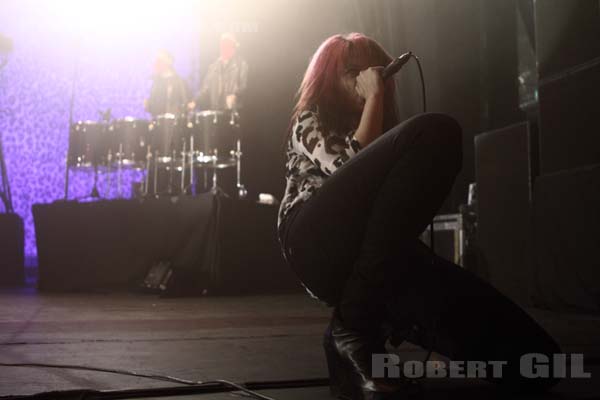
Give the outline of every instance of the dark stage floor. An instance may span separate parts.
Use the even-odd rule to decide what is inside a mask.
[[[243,297],[218,297],[162,299],[152,295],[118,294],[40,294],[32,290],[12,291],[0,291],[0,363],[33,363],[76,364],[106,368],[114,368],[172,376],[189,380],[226,379],[239,382],[293,380],[325,378],[327,373],[321,345],[322,333],[328,320],[329,310],[305,295],[278,295]],[[538,310],[528,310],[558,339],[566,353],[582,352],[586,354],[585,370],[592,373],[592,379],[566,380],[543,398],[587,398],[600,397],[600,366],[591,364],[600,358],[600,316],[556,314]],[[102,390],[138,388],[169,387],[170,383],[105,373],[73,370],[11,367],[0,367],[0,396],[30,394],[49,391],[83,388]],[[430,380],[422,383],[427,398],[494,398],[494,386],[478,380]],[[276,399],[325,399],[329,397],[326,386],[297,389],[271,389],[262,392]],[[421,349],[407,345],[398,349],[403,359],[423,359],[425,354]],[[239,392],[176,397],[183,399],[215,399],[239,397]]]

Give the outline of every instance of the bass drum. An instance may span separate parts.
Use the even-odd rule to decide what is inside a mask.
[[[239,114],[234,111],[218,111],[206,110],[195,114],[192,121],[188,125],[190,133],[190,141],[193,142],[193,159],[196,164],[207,167],[222,168],[232,167],[236,165],[236,159],[234,154],[237,147],[237,142],[240,138],[239,119]]]
[[[147,159],[149,140],[148,140],[150,121],[130,117],[114,121],[110,126],[111,145],[112,159],[114,165],[118,165],[120,156],[121,165],[133,168],[144,168]]]
[[[91,121],[79,121],[71,125],[69,137],[68,166],[78,168],[89,168],[107,165],[110,143],[107,124]]]

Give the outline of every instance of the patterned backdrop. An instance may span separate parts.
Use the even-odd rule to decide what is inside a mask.
[[[167,48],[175,57],[176,70],[196,89],[197,83],[193,77],[197,76],[198,21],[192,2],[143,2],[134,0],[116,1],[10,1],[0,0],[0,33],[13,39],[14,48],[7,65],[0,73],[0,132],[3,137],[6,163],[12,190],[15,211],[23,217],[26,229],[26,255],[31,256],[37,255],[31,208],[34,203],[48,203],[62,198],[64,194],[65,161],[68,144],[70,101],[73,94],[73,120],[98,120],[98,110],[111,109],[113,118],[133,117],[148,118],[141,103],[149,91],[151,66],[158,49]],[[71,175],[69,198],[87,196],[92,191],[92,173],[75,171]],[[108,192],[106,188],[106,176],[100,176],[99,186],[101,194],[108,193],[110,198],[117,195],[115,186]],[[131,181],[141,179],[140,172],[125,173],[124,187],[129,189]],[[171,4],[166,13],[165,4]]]

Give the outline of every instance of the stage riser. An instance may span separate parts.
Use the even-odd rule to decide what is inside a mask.
[[[183,274],[174,274],[181,284],[182,277],[193,279],[193,287],[186,285],[184,294],[200,294],[203,288],[210,288],[211,292],[260,293],[299,290],[300,286],[281,256],[275,233],[277,207],[260,205],[250,202],[222,199],[220,211],[236,217],[233,221],[226,216],[220,218],[220,240],[215,244],[213,232],[216,201],[213,195],[208,194],[195,197],[157,199],[141,201],[135,200],[104,201],[89,203],[64,202],[34,206],[39,262],[39,289],[51,291],[78,291],[132,289],[142,280],[151,266],[160,261],[168,261]],[[223,255],[217,265],[211,266],[206,264],[205,252],[217,243]],[[176,287],[172,294],[179,294]],[[206,271],[218,273],[210,275]],[[243,251],[250,248],[254,251]]]

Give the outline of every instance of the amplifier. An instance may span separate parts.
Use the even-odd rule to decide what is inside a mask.
[[[12,213],[0,214],[0,285],[7,286],[16,286],[24,284],[24,232],[23,221],[19,215]]]
[[[434,233],[434,237],[433,244],[435,253],[440,256],[458,265],[463,266],[463,258],[465,247],[465,235],[463,223],[463,215],[458,214],[444,214],[436,216],[433,221]],[[431,236],[429,227],[421,236],[422,241],[431,247]]]

